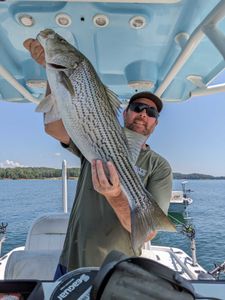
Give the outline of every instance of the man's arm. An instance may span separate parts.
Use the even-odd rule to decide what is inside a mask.
[[[98,160],[92,162],[92,175],[93,185],[96,191],[103,195],[113,209],[117,216],[122,226],[129,232],[131,232],[131,224],[130,209],[127,197],[126,196],[121,188],[119,177],[116,168],[112,162],[107,162],[107,166],[109,171],[110,183],[106,175],[103,166],[102,161]],[[153,231],[148,236],[146,240],[147,241],[155,237],[156,233],[157,232]]]
[[[65,128],[61,119],[47,124],[45,124],[45,132],[54,138],[58,140],[64,144],[67,145],[69,145],[70,141],[70,138]]]
[[[54,120],[53,122],[45,123],[45,132],[54,138],[67,145],[69,144],[70,140],[70,138],[65,128],[61,119],[57,119],[59,120]],[[46,62],[45,61],[45,57],[44,50],[39,41],[30,38],[30,39],[25,40],[23,44],[25,48],[29,51],[32,57],[36,62],[44,67],[45,67]],[[51,94],[51,90],[50,89],[49,84],[47,84],[46,96],[50,95]]]

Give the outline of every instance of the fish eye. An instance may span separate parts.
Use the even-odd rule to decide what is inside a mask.
[[[66,41],[62,38],[61,38],[58,40],[62,43],[66,44]]]

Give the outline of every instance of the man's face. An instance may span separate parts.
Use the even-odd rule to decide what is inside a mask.
[[[138,133],[148,136],[153,132],[155,127],[158,123],[157,119],[153,117],[149,117],[146,113],[145,109],[142,111],[138,113],[133,111],[128,108],[128,110],[125,110],[123,114],[124,118],[125,127]],[[148,99],[145,98],[135,99],[134,103],[143,103],[148,105],[157,109],[157,107],[154,102]]]

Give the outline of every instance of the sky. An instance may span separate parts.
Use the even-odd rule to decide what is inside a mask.
[[[208,174],[216,176],[225,176],[225,93],[218,93],[218,94],[201,97],[195,97],[180,103],[165,103],[164,108],[160,115],[159,123],[148,142],[152,149],[160,154],[168,160],[174,172],[189,173],[197,173]],[[26,104],[9,103],[0,101],[0,167],[28,166],[61,168],[62,160],[67,160],[68,167],[79,167],[79,159],[61,147],[59,143],[44,132],[42,113],[35,113],[35,105],[30,103]],[[225,74],[223,73],[214,83],[225,82]]]

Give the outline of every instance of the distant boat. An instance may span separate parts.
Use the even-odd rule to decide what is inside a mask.
[[[192,204],[193,200],[194,199],[190,198],[190,193],[193,192],[189,189],[186,189],[186,185],[188,182],[189,181],[184,181],[180,184],[182,185],[182,190],[176,191],[172,191],[172,195],[170,200],[169,213],[173,212],[174,213],[184,213],[189,205]]]

